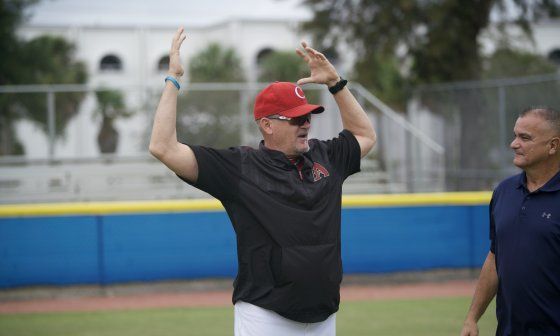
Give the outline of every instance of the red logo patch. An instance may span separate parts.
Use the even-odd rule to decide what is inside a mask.
[[[313,181],[316,182],[323,178],[324,177],[328,177],[329,175],[329,173],[327,169],[320,164],[315,162],[314,162],[312,170],[313,176]]]

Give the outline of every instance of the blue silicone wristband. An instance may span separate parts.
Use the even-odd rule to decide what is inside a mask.
[[[168,80],[172,82],[177,89],[180,90],[180,85],[178,81],[173,77],[172,76],[168,76],[165,78],[165,82],[169,81]]]

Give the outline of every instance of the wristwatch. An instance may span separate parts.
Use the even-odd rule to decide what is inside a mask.
[[[340,77],[340,79],[335,85],[328,88],[329,92],[334,95],[344,88],[347,84],[348,81]]]

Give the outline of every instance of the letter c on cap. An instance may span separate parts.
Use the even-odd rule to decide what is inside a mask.
[[[295,92],[296,96],[297,96],[302,99],[305,99],[305,96],[303,90],[298,86],[295,87]]]

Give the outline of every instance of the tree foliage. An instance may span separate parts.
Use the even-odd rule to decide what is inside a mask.
[[[506,35],[506,25],[516,24],[531,37],[531,23],[543,17],[557,17],[560,12],[560,0],[475,0],[471,1],[453,0],[427,1],[423,0],[302,0],[313,11],[314,17],[302,27],[314,35],[315,42],[322,49],[337,47],[343,40],[356,55],[355,76],[382,99],[395,106],[403,106],[407,100],[405,91],[400,90],[409,86],[456,81],[475,80],[485,78],[485,69],[488,76],[509,73],[500,62],[506,59],[519,61],[516,55],[499,52],[487,60],[482,55],[480,42],[482,33],[488,29],[491,23]],[[479,132],[487,127],[485,111],[477,107],[489,105],[485,96],[466,92],[461,99],[454,99],[452,108],[444,109],[448,111],[457,111],[460,128],[460,154],[456,166],[468,171],[486,170],[489,165],[492,147],[480,141]],[[477,189],[476,179],[462,181],[461,189]],[[546,68],[531,62],[536,66],[533,70]]]
[[[191,82],[236,82],[243,81],[244,77],[240,58],[233,48],[225,48],[216,43],[212,43],[207,47],[192,58],[189,66],[190,78]]]
[[[481,33],[489,26],[491,13],[501,20],[518,24],[529,35],[532,21],[546,16],[553,17],[558,16],[560,9],[560,2],[556,0],[541,0],[528,2],[523,0],[478,0],[466,2],[459,0],[425,1],[419,0],[305,0],[302,2],[314,12],[313,19],[304,24],[304,29],[310,31],[323,48],[335,47],[341,40],[349,43],[357,53],[357,64],[374,63],[376,58],[395,58],[401,62],[409,61],[411,65],[406,71],[406,79],[413,84],[420,84],[477,79],[481,77],[482,61],[479,40]],[[368,71],[372,83],[376,81],[377,72]]]
[[[114,121],[119,118],[127,118],[133,115],[131,112],[127,110],[122,92],[114,90],[104,89],[103,88],[96,92],[96,96],[98,107],[97,111],[102,119],[101,126],[97,137],[98,147],[101,153],[115,153],[117,149],[119,138],[118,132],[114,126]]]
[[[178,103],[177,128],[178,138],[182,141],[195,144],[207,145],[217,147],[227,147],[240,144],[240,125],[239,121],[240,107],[240,95],[238,91],[220,90],[216,91],[192,91],[185,95],[180,96]],[[233,48],[226,48],[214,43],[195,55],[189,65],[190,81],[195,82],[214,82],[223,83],[244,81],[243,70],[240,58]]]
[[[404,110],[410,86],[400,71],[400,64],[394,56],[377,54],[367,59],[360,59],[355,63],[352,78],[366,87],[373,91],[386,102],[390,104],[399,110]],[[375,72],[375,76],[370,75]]]
[[[483,59],[483,70],[482,75],[484,79],[492,79],[536,75],[552,73],[557,70],[556,65],[543,56],[537,55],[526,51],[516,50],[508,48],[501,48],[496,50],[493,54]]]
[[[262,59],[259,68],[259,81],[264,82],[272,82],[276,81],[295,82],[299,79],[309,76],[309,69],[306,63],[293,51],[272,51]],[[320,104],[320,93],[316,90],[307,90],[305,93],[306,99],[313,104]]]
[[[49,36],[40,36],[22,44],[21,64],[27,66],[28,70],[21,70],[19,83],[24,84],[81,84],[87,81],[86,67],[83,63],[74,60],[75,46],[61,37]],[[55,132],[57,136],[64,135],[66,125],[78,112],[79,105],[86,94],[79,92],[57,93],[55,106],[56,116]],[[47,106],[44,94],[27,95],[21,102],[24,116],[38,124],[46,133],[47,129]]]
[[[74,59],[75,46],[60,37],[46,36],[40,36],[28,41],[21,40],[16,34],[16,30],[25,18],[25,10],[37,2],[33,0],[12,0],[8,1],[0,1],[0,85],[47,84],[79,84],[87,82],[87,72],[84,64]],[[0,155],[23,154],[23,148],[18,142],[14,130],[14,123],[21,118],[26,118],[36,123],[42,130],[47,131],[47,98],[45,94],[1,94],[0,99],[0,130],[2,134],[0,141]],[[84,93],[65,93],[55,95],[56,125],[55,123],[56,136],[64,136],[64,129],[71,118],[76,115],[80,103],[84,97]]]
[[[21,54],[21,43],[15,34],[16,29],[25,18],[24,11],[29,7],[37,2],[37,0],[0,0],[0,85],[12,84],[18,80],[18,68],[22,68],[19,58]]]
[[[259,81],[264,82],[283,81],[294,82],[300,78],[307,77],[309,72],[308,67],[296,53],[292,51],[273,51],[262,59],[260,66],[259,77]]]
[[[20,24],[24,17],[24,10],[37,1],[21,0],[14,1],[0,0],[0,85],[12,84],[17,81],[18,75],[19,57],[21,54],[21,47],[18,39],[15,34],[16,27]],[[22,154],[24,150],[21,144],[17,141],[13,127],[16,112],[13,107],[14,96],[7,94],[2,94],[0,97],[0,155],[9,155]]]

